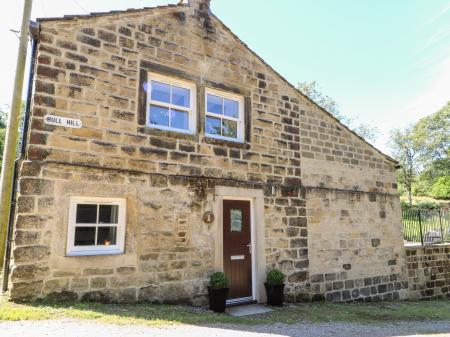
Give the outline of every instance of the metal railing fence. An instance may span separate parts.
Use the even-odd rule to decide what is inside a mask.
[[[419,243],[425,245],[450,242],[450,211],[440,210],[407,209],[402,210],[402,218],[404,233],[404,238],[406,243]]]

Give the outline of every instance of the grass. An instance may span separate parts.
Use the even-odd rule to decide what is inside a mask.
[[[278,308],[267,314],[237,318],[224,314],[215,314],[207,310],[185,306],[141,304],[108,304],[86,303],[70,303],[58,304],[45,302],[19,303],[10,302],[6,297],[0,297],[0,320],[12,321],[25,320],[50,320],[67,318],[87,320],[124,325],[136,325],[159,326],[178,324],[207,325],[218,323],[227,323],[247,325],[255,325],[281,323],[292,324],[305,321],[314,322],[326,322],[333,321],[367,323],[383,323],[390,321],[450,320],[450,301],[444,300],[413,302],[350,303],[337,304],[325,303],[288,305],[282,308]]]
[[[444,200],[436,199],[431,197],[423,196],[413,196],[412,198],[413,204],[416,204],[424,202],[432,202],[437,204],[441,206],[442,207],[448,206],[450,204],[450,200]],[[408,202],[408,199],[407,195],[401,195],[400,198],[403,201]]]

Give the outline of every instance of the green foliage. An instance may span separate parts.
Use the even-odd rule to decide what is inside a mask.
[[[318,83],[315,81],[309,82],[303,81],[298,84],[298,88],[303,94],[309,98],[318,105],[330,113],[350,129],[355,132],[360,136],[367,140],[371,141],[375,141],[380,134],[380,130],[376,127],[372,125],[364,123],[359,123],[353,119],[345,115],[341,112],[337,103],[334,99],[327,95],[323,93],[319,87]]]
[[[399,161],[401,167],[397,172],[397,180],[405,189],[407,191],[410,204],[412,204],[412,194],[413,184],[418,176],[419,167],[417,159],[419,156],[420,150],[420,146],[416,141],[413,134],[412,127],[402,130],[396,129],[391,131],[390,144],[394,157]]]
[[[423,118],[413,125],[403,130],[393,130],[391,134],[391,147],[395,158],[400,162],[401,168],[398,172],[399,191],[406,190],[411,203],[412,195],[446,198],[448,194],[445,183],[441,182],[436,185],[437,182],[441,177],[450,176],[450,101],[445,107],[433,114]]]
[[[417,140],[422,145],[422,155],[421,160],[425,163],[438,159],[448,158],[450,145],[450,101],[447,105],[437,112],[429,116],[423,118],[416,123],[414,127],[414,135]]]
[[[5,110],[4,112],[4,110],[0,108],[0,129],[2,129],[6,128],[6,120],[7,114]]]
[[[3,152],[5,139],[6,129],[6,112],[4,111],[0,108],[0,172],[1,170],[2,160],[3,156]]]
[[[437,199],[442,199],[449,200],[450,198],[450,175],[448,176],[439,177],[433,185],[431,191],[430,195]]]
[[[402,200],[401,201],[401,208],[405,210],[406,209],[412,209],[431,210],[435,210],[440,208],[441,207],[438,203],[430,201],[423,201],[411,204]]]
[[[285,276],[280,270],[276,269],[273,269],[269,271],[266,278],[266,282],[271,285],[280,285],[284,283],[285,277]]]
[[[222,272],[215,272],[217,273],[213,273],[210,278],[210,286],[215,289],[220,289],[229,287],[228,286],[228,280],[224,273]]]
[[[0,167],[2,162],[3,156],[3,151],[5,143],[6,130],[7,120],[7,116],[8,112],[1,108],[0,109]],[[21,114],[19,128],[18,143],[17,141],[16,153],[18,157],[20,154],[22,143],[22,139],[24,123],[25,109],[25,102],[22,102],[21,107]]]

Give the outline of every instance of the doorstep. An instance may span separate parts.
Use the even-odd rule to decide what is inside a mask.
[[[261,314],[262,314],[274,311],[268,307],[264,305],[258,304],[247,304],[245,305],[240,305],[231,307],[227,307],[226,312],[227,313],[232,316],[237,317],[247,316]]]

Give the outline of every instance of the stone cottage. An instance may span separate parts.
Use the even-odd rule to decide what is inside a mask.
[[[125,302],[139,301],[204,303],[208,278],[213,271],[224,271],[230,280],[230,303],[265,300],[264,283],[266,272],[275,266],[286,274],[286,298],[291,301],[326,300],[334,301],[399,299],[408,295],[399,201],[395,176],[396,162],[376,149],[306,97],[252,51],[210,11],[209,0],[190,0],[176,5],[39,20],[34,36],[37,42],[26,156],[21,163],[9,286],[12,298],[39,298],[61,294],[75,298]]]

